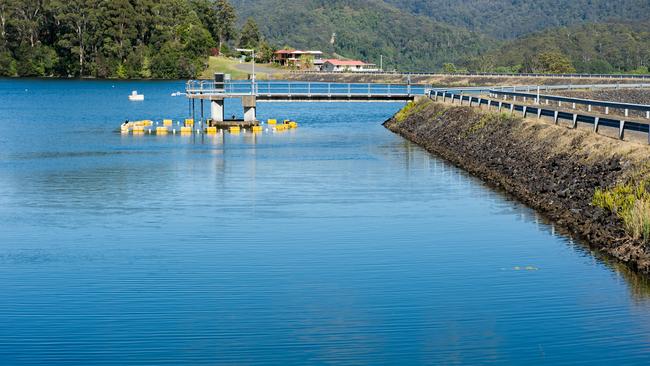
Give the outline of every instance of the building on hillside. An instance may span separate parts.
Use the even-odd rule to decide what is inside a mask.
[[[277,63],[282,66],[290,66],[300,68],[304,68],[306,60],[311,59],[311,65],[308,67],[317,69],[323,64],[322,59],[323,52],[319,51],[315,51],[293,50],[279,50],[274,53],[273,61]]]
[[[378,67],[374,64],[356,60],[348,60],[326,59],[328,60],[323,60],[323,64],[320,71],[331,72],[376,72],[380,71]]]

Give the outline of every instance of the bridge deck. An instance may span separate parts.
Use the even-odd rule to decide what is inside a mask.
[[[258,102],[281,102],[285,101],[300,102],[357,102],[406,101],[414,99],[418,95],[425,95],[425,86],[378,84],[326,83],[282,82],[228,82],[224,84],[216,84],[211,81],[190,81],[187,85],[186,92],[188,98],[193,99],[218,100],[230,98],[240,98],[248,96],[255,96]]]

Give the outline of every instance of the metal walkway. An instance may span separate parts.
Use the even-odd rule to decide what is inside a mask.
[[[223,83],[217,83],[205,80],[192,80],[187,82],[186,91],[188,98],[195,99],[205,99],[210,100],[228,98],[236,98],[248,96],[254,96],[258,102],[281,102],[285,101],[300,102],[371,102],[394,101],[407,101],[412,100],[417,96],[427,95],[425,86],[385,84],[333,83],[309,82],[281,82],[269,81],[253,83],[249,81],[234,81]]]

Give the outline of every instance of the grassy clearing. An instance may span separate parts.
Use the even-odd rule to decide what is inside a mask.
[[[596,189],[592,202],[596,206],[606,209],[614,213],[623,220],[626,231],[635,239],[640,239],[647,243],[650,239],[650,192],[646,189],[650,187],[650,180],[646,179],[637,184],[622,184],[606,190]]]
[[[242,80],[247,79],[248,73],[237,68],[240,63],[238,59],[233,59],[220,56],[215,57],[209,57],[209,61],[208,68],[201,74],[201,78],[210,79],[212,78],[215,72],[227,73],[231,75],[232,79],[237,80]],[[256,76],[258,80],[265,80],[269,78],[269,74],[262,72],[256,72]],[[258,64],[261,66],[266,68],[275,67],[268,64]]]

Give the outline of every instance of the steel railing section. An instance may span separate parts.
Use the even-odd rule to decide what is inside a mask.
[[[531,100],[540,99],[559,102],[573,103],[581,105],[594,106],[616,109],[627,110],[633,110],[645,112],[650,112],[650,105],[617,102],[613,102],[569,97],[552,95],[517,92],[497,90],[490,90],[489,93],[497,95],[516,97],[530,98]]]
[[[327,96],[343,96],[347,95],[358,96],[404,96],[425,95],[425,86],[420,86],[393,84],[353,83],[288,82],[257,82],[253,83],[248,81],[238,82],[216,83],[214,81],[198,80],[187,81],[186,92],[190,94],[212,94],[237,96],[244,95],[271,95],[286,96],[297,95],[308,96],[312,95]]]
[[[485,105],[503,110],[508,110],[512,113],[521,111],[524,118],[529,114],[536,115],[538,119],[544,116],[553,118],[556,125],[560,119],[569,120],[572,124],[572,128],[576,128],[579,122],[592,124],[595,132],[602,126],[618,129],[618,135],[619,139],[623,139],[626,131],[633,131],[647,134],[647,143],[650,144],[650,121],[646,123],[627,119],[621,116],[606,116],[584,113],[584,111],[568,111],[546,105],[536,105],[518,104],[514,101],[506,100],[494,100],[480,96],[466,95],[460,93],[444,92],[435,91],[427,96],[432,99],[436,100],[441,97],[444,101],[448,98],[453,104],[456,99],[462,104],[466,100],[471,107],[475,102],[478,106]]]

